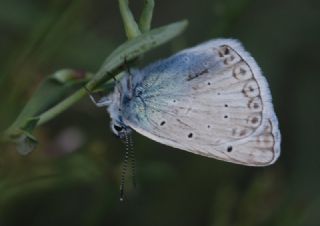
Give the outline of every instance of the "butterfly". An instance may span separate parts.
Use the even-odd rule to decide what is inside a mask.
[[[111,118],[111,129],[117,136],[125,136],[133,130],[157,142],[196,154],[233,163],[251,166],[266,166],[274,163],[279,158],[281,137],[268,84],[254,58],[244,49],[239,41],[231,39],[215,39],[182,51],[168,58],[152,64],[141,70],[135,69],[127,73],[114,88],[114,92],[98,101],[97,106],[106,106]]]

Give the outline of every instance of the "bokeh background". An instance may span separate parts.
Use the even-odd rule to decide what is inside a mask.
[[[241,40],[248,51],[252,53],[263,70],[270,84],[283,138],[281,157],[273,166],[262,168],[253,168],[236,165],[195,155],[159,144],[134,133],[134,145],[137,157],[137,171],[138,187],[134,190],[128,180],[127,202],[119,203],[119,185],[124,146],[109,130],[109,117],[105,110],[96,108],[87,97],[48,123],[36,129],[35,135],[40,140],[37,149],[27,156],[18,155],[12,145],[2,145],[0,156],[0,226],[27,225],[39,226],[62,225],[100,226],[105,225],[185,225],[235,226],[272,225],[320,225],[320,140],[319,136],[320,98],[319,92],[320,78],[319,72],[320,2],[316,0],[199,0],[195,1],[175,0],[156,1],[153,28],[185,18],[189,20],[189,27],[185,33],[164,46],[145,55],[139,66],[143,66],[157,59],[166,57],[179,50],[213,38],[222,37],[232,37]],[[1,132],[12,123],[43,78],[62,68],[71,68],[95,72],[109,53],[126,40],[116,0],[22,0],[0,0],[0,126]],[[135,15],[139,15],[143,0],[130,2]]]

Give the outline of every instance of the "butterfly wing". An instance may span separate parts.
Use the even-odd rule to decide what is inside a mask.
[[[278,157],[280,153],[280,134],[277,119],[274,112],[268,85],[256,63],[237,41],[225,39],[211,41],[181,52],[168,59],[159,62],[144,69],[139,80],[139,87],[143,91],[129,102],[125,109],[124,122],[140,133],[158,142],[194,153],[226,161],[245,165],[260,166],[272,164]]]

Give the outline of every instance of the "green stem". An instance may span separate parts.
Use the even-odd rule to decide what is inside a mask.
[[[55,117],[59,114],[67,109],[80,99],[88,93],[84,88],[82,88],[55,106],[40,115],[37,125],[38,126],[43,124]],[[119,0],[120,11],[123,21],[125,29],[128,39],[131,39],[140,35],[141,33],[137,24],[129,8],[128,4],[128,0]],[[143,32],[149,31],[150,29],[154,6],[154,0],[145,0],[145,5],[142,14],[140,18],[140,27]],[[91,91],[102,81],[96,80],[92,80],[87,84],[86,88]],[[102,70],[103,72],[100,71],[96,74],[103,74],[106,72]]]
[[[89,82],[88,84],[87,82],[86,89],[82,88],[78,90],[74,93],[62,101],[58,104],[38,116],[39,117],[39,121],[37,122],[37,126],[41,125],[54,118],[61,113],[66,110],[78,101],[88,94],[88,91],[92,91],[95,87],[96,83],[94,84]],[[107,89],[103,90],[106,91],[106,92],[113,88],[114,83],[114,79],[111,79],[106,82],[106,85],[109,85]],[[121,73],[114,77],[118,80],[120,80],[124,74],[122,73]]]
[[[124,58],[130,61],[141,55],[147,51],[152,49],[161,44],[166,42],[182,32],[187,25],[187,21],[181,21],[159,28],[153,30],[149,32],[142,34],[134,39],[126,42],[120,46],[112,53],[110,55],[103,64],[99,71],[95,74],[87,84],[86,87],[90,92],[105,82],[109,83],[114,80],[109,78],[116,75],[118,81],[123,75],[123,73],[118,74],[121,70],[121,66],[123,63]],[[37,125],[40,125],[48,121],[68,108],[87,94],[86,90],[82,88],[52,108],[48,110],[39,116],[40,118]]]
[[[121,15],[123,20],[124,26],[126,33],[128,39],[131,39],[135,37],[140,35],[141,33],[137,24],[132,13],[129,8],[128,4],[128,0],[119,0],[119,6]]]
[[[83,88],[81,88],[73,94],[62,101],[58,104],[48,110],[40,115],[39,118],[39,122],[38,120],[37,126],[41,125],[55,117],[59,114],[67,109],[71,106],[76,102],[78,101],[87,94],[86,90]]]
[[[155,4],[154,0],[146,0],[144,1],[145,6],[144,7],[140,18],[139,25],[141,32],[145,32],[150,30],[153,13],[154,6]]]
[[[44,112],[43,111],[48,106],[47,99],[43,94],[43,91],[52,93],[56,96],[52,101],[56,102],[55,98],[58,98],[57,91],[61,92],[68,88],[68,86],[59,87],[67,82],[70,75],[67,70],[67,74],[63,76],[59,73],[51,77],[50,83],[46,83],[40,87],[42,89],[37,91],[25,107],[16,121],[4,133],[0,138],[3,141],[13,141],[22,147],[23,153],[31,150],[29,143],[33,144],[36,142],[34,137],[31,135],[36,126],[42,125],[67,109],[87,94],[87,92],[83,87],[53,107]],[[148,51],[172,39],[181,33],[187,27],[187,21],[180,21],[150,31],[142,34],[137,37],[126,42],[121,45],[112,52],[102,65],[98,72],[94,76],[90,76],[90,80],[85,87],[90,91],[103,85],[103,90],[108,91],[113,88],[114,84],[112,77],[116,75],[117,80],[120,80],[125,73],[118,73],[122,71],[123,60],[131,61]],[[43,112],[43,113],[37,116],[37,112]]]

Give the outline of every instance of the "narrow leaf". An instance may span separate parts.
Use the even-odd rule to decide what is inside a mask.
[[[36,126],[38,122],[39,118],[34,118],[57,103],[77,89],[83,86],[88,79],[88,77],[91,75],[87,73],[79,73],[78,71],[66,69],[64,69],[55,73],[43,81],[39,86],[31,98],[27,103],[15,121],[5,132],[2,138],[4,140],[11,140],[16,143],[22,144],[25,142],[29,142],[28,146],[34,145],[35,138],[31,136],[33,130]],[[27,149],[24,145],[20,145],[20,150]]]
[[[165,43],[170,40],[179,35],[185,29],[187,25],[187,21],[183,20],[185,21],[176,22],[150,31],[142,34],[139,36],[124,43],[111,53],[102,66],[100,70],[99,70],[88,84],[87,87],[91,90],[107,81],[109,77],[109,74],[116,70],[122,65],[124,61],[130,61],[150,50]]]

